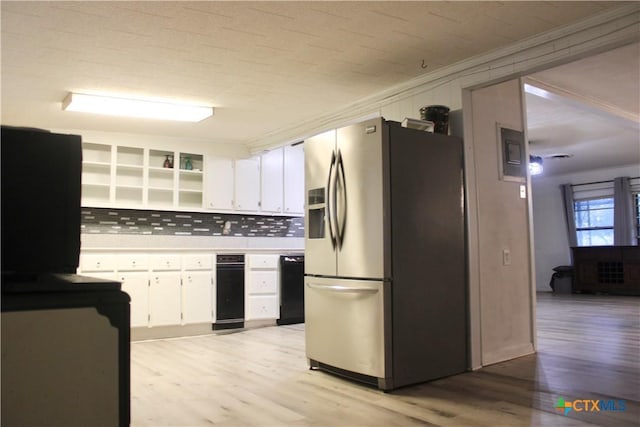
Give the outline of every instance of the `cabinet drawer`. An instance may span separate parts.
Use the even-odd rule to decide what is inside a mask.
[[[83,254],[80,258],[80,266],[83,273],[88,272],[113,271],[115,270],[116,264],[115,257],[110,254]]]
[[[213,257],[211,254],[207,255],[203,254],[195,254],[191,255],[184,255],[182,261],[184,270],[208,270],[212,269],[213,265],[212,261]]]
[[[277,319],[279,316],[279,304],[276,296],[250,296],[248,299],[248,305],[245,318],[248,320],[257,319]]]
[[[251,271],[249,275],[249,281],[248,294],[276,294],[278,287],[278,274],[274,271]]]
[[[150,255],[150,266],[152,270],[181,270],[181,256],[176,254],[159,254],[157,255]]]
[[[121,254],[117,256],[117,267],[119,271],[143,271],[148,269],[148,256],[145,254]]]
[[[257,254],[255,255],[249,255],[248,265],[250,269],[277,269],[279,257],[279,255]]]

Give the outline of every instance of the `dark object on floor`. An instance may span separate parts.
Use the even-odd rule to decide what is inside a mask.
[[[558,266],[553,269],[554,273],[552,274],[550,282],[550,286],[554,293],[572,293],[572,287],[574,274],[574,270],[573,266]]]

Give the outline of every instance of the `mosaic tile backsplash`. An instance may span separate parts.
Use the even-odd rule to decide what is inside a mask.
[[[198,236],[270,237],[304,237],[304,217],[280,217],[253,215],[188,212],[154,211],[146,210],[95,208],[83,207],[81,211],[81,232],[89,234],[129,234],[152,235]]]

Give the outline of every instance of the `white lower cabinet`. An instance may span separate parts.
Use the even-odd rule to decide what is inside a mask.
[[[182,306],[183,316],[182,323],[187,324],[209,322],[213,322],[212,303],[213,275],[211,271],[185,271],[182,276]]]
[[[129,295],[131,300],[130,305],[131,327],[144,327],[148,326],[149,318],[149,294],[148,257],[147,253],[130,252],[115,255],[118,273],[117,278],[121,283],[121,289]]]
[[[89,276],[99,277],[90,273],[108,272],[112,272],[116,270],[117,260],[116,256],[110,253],[92,253],[90,254],[81,254],[79,261],[79,269],[81,274]]]
[[[248,299],[247,309],[245,315],[245,320],[277,319],[279,316],[279,305],[277,296],[273,295],[250,295]]]
[[[277,294],[278,289],[277,287],[278,275],[277,270],[273,270],[257,271],[253,270],[249,272],[249,295],[258,294]]]
[[[279,294],[278,290],[279,276],[277,268],[279,255],[269,255],[258,254],[254,255],[248,255],[247,265],[245,293],[245,320],[260,320],[277,319],[279,316]]]
[[[147,272],[126,272],[118,275],[117,278],[122,284],[121,289],[129,295],[131,299],[130,305],[131,321],[131,327],[139,327],[148,326],[149,318],[149,277]]]
[[[149,326],[158,326],[177,325],[181,324],[182,311],[181,302],[181,273],[178,271],[174,272],[152,272],[149,289]]]
[[[160,251],[135,251],[92,252],[81,254],[79,274],[120,281],[121,289],[130,296],[131,327],[138,328],[203,324],[213,322],[215,318],[215,302],[216,298],[215,285],[215,253],[188,253],[184,254]],[[245,283],[245,320],[276,320],[279,316],[279,276],[278,265],[279,255],[271,254],[248,254],[246,258]]]

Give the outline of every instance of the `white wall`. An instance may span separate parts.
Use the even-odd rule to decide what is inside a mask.
[[[532,178],[532,189],[535,259],[536,283],[536,291],[551,291],[549,284],[553,268],[560,265],[571,265],[571,260],[562,197],[559,186],[563,184],[577,184],[600,181],[611,180],[621,176],[636,177],[640,175],[640,165],[597,170],[587,172],[548,177],[540,176]]]
[[[519,131],[524,131],[524,121],[522,111],[522,86],[518,78],[496,85],[472,91],[472,133],[475,155],[473,160],[475,172],[473,178],[476,186],[475,205],[472,196],[469,201],[469,214],[477,217],[477,230],[470,230],[469,235],[477,234],[477,247],[470,247],[469,254],[479,258],[478,276],[470,275],[472,287],[478,278],[481,330],[482,366],[525,355],[534,351],[534,323],[532,295],[531,262],[529,227],[529,200],[520,196],[520,187],[526,182],[501,179],[499,171],[501,144],[499,140],[497,123]],[[502,251],[510,251],[510,261],[505,262]]]

